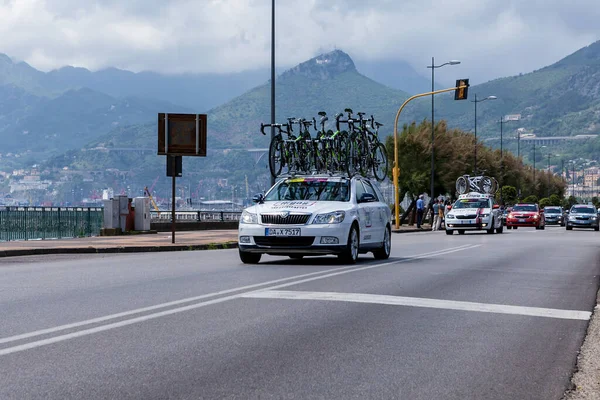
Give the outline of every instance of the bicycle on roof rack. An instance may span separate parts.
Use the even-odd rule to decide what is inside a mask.
[[[482,175],[476,176],[463,175],[457,179],[456,184],[456,190],[459,195],[466,194],[470,192],[474,192],[494,195],[498,190],[499,186],[497,180],[492,177]]]
[[[320,110],[320,129],[318,128],[316,119],[288,118],[288,124],[261,124],[261,133],[266,136],[265,127],[274,127],[278,133],[273,137],[269,146],[269,167],[272,176],[276,178],[282,175],[290,175],[315,173],[346,174],[352,176],[358,173],[364,176],[374,177],[379,181],[383,181],[388,174],[388,162],[385,147],[378,139],[378,133],[379,127],[384,125],[375,121],[373,116],[369,119],[364,118],[364,112],[357,113],[359,119],[354,119],[352,110],[348,108],[343,111],[348,114],[348,118],[343,121],[341,113],[335,115],[335,131],[325,129],[325,124],[328,119],[326,112]],[[310,131],[311,125],[317,132],[315,139],[311,137]],[[348,124],[348,130],[341,130],[340,124]],[[294,125],[298,125],[298,136],[293,133]]]

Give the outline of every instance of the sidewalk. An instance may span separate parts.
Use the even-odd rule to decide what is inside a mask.
[[[171,244],[171,232],[162,232],[155,234],[146,234],[111,236],[105,236],[78,238],[19,241],[4,242],[0,243],[0,257],[49,254],[107,253],[173,251],[233,248],[237,247],[237,229],[232,230],[209,230],[176,232],[175,239],[175,244]]]
[[[175,244],[171,244],[171,232],[160,232],[156,234],[146,234],[58,239],[0,242],[0,257],[52,254],[114,253],[137,252],[181,251],[232,248],[237,248],[237,229],[230,230],[205,230],[176,232]],[[418,229],[414,226],[403,225],[397,230],[392,228],[392,233],[426,232],[432,230],[425,225],[423,229]]]

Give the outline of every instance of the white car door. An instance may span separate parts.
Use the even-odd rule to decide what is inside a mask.
[[[363,184],[367,193],[371,193],[376,198],[375,202],[369,204],[372,210],[372,241],[378,243],[383,241],[386,223],[386,215],[387,217],[386,209],[387,205],[386,205],[384,200],[372,184],[368,181],[364,179]]]
[[[356,201],[358,205],[358,209],[360,222],[360,243],[370,243],[383,240],[381,239],[377,240],[376,235],[377,237],[377,222],[379,218],[377,207],[378,201],[364,202],[359,201],[363,195],[368,193],[373,195],[371,187],[369,192],[367,188],[368,186],[364,184],[362,179],[357,179],[355,183],[356,185]],[[376,194],[374,199],[377,199]]]

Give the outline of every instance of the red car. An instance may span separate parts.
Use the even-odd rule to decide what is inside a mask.
[[[545,229],[545,223],[543,211],[539,207],[537,204],[517,204],[513,206],[512,211],[507,215],[506,224],[507,229],[516,229],[519,227],[534,227],[537,229]]]

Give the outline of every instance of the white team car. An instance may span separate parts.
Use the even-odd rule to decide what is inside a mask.
[[[446,234],[452,235],[455,230],[460,234],[464,234],[466,230],[485,230],[489,233],[503,233],[503,226],[501,216],[499,212],[499,206],[496,204],[492,195],[473,192],[461,195],[459,197],[445,217],[445,224]]]
[[[355,263],[359,253],[373,252],[376,259],[388,259],[391,247],[391,211],[378,187],[369,179],[362,177],[338,177],[326,175],[295,177],[280,180],[264,195],[258,195],[253,199],[256,204],[245,209],[240,219],[238,238],[240,260],[244,263],[259,263],[262,254],[281,255],[299,259],[306,255],[322,255],[335,254],[345,263]]]

